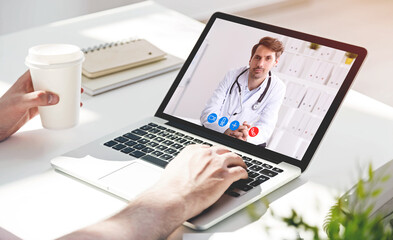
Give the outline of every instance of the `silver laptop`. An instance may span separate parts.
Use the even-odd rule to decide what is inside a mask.
[[[224,145],[242,157],[248,167],[249,178],[234,183],[216,203],[199,215],[187,221],[185,225],[195,229],[207,229],[232,214],[296,178],[307,168],[318,146],[366,56],[367,52],[364,48],[242,18],[222,13],[215,13],[210,19],[196,44],[155,115],[141,122],[133,123],[127,127],[56,158],[51,161],[54,168],[84,181],[127,200],[131,200],[137,195],[157,182],[166,165],[186,146],[192,144]],[[254,70],[255,62],[251,59],[253,46],[265,37],[281,42],[285,49],[261,85],[254,89],[249,89],[247,84],[250,74],[258,74],[266,69]],[[264,52],[257,49],[254,55],[269,61]],[[240,136],[232,133],[239,133],[240,126],[247,126]]]

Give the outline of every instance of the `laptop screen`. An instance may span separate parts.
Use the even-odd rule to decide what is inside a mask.
[[[182,69],[163,110],[164,114],[247,143],[257,148],[271,151],[301,161],[304,156],[340,90],[344,90],[339,104],[352,81],[352,77],[345,88],[343,84],[353,66],[357,66],[356,72],[360,65],[355,65],[359,58],[359,52],[352,52],[341,45],[334,47],[328,40],[282,29],[272,27],[254,26],[226,19],[216,18],[200,40],[190,59],[186,63],[187,67]],[[338,104],[333,113],[337,110]]]

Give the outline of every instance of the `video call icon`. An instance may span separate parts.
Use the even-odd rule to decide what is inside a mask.
[[[222,117],[221,119],[220,117],[218,124],[220,127],[224,127],[228,122],[228,118],[224,117]]]
[[[234,131],[239,128],[240,124],[239,122],[235,120],[236,121],[232,121],[230,125],[230,129],[233,131]]]
[[[252,127],[249,131],[249,135],[250,137],[254,137],[259,133],[259,129],[256,127]]]
[[[207,119],[209,123],[212,123],[216,121],[217,119],[217,114],[213,113],[211,113],[208,117],[208,119]]]

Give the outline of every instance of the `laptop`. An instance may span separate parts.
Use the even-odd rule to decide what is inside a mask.
[[[249,178],[234,183],[217,202],[197,216],[187,221],[185,225],[194,229],[204,230],[208,228],[301,175],[306,169],[352,83],[368,52],[364,48],[223,13],[215,13],[211,17],[193,49],[177,76],[154,116],[130,125],[104,137],[53,159],[51,163],[55,169],[82,180],[126,200],[130,200],[157,182],[166,165],[186,146],[192,144],[222,145],[241,156],[248,167]],[[209,112],[206,108],[229,72],[249,67],[252,47],[263,37],[269,37],[280,41],[285,48],[276,65],[271,69],[272,81],[270,88],[279,84],[282,90],[273,113],[269,114],[270,130],[266,130],[264,125],[249,121],[248,139],[239,139],[224,133],[226,129],[234,129],[244,122],[235,120],[243,114],[228,114],[219,107]],[[262,100],[261,105],[274,95],[272,90],[267,92]],[[244,104],[242,111],[250,115],[255,114],[251,108]],[[255,140],[264,134],[263,143]],[[235,86],[231,94],[237,94],[239,89]],[[241,103],[234,99],[233,105]],[[267,87],[262,83],[261,90]]]

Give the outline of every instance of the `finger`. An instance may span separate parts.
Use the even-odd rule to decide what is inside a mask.
[[[217,154],[222,154],[230,152],[231,151],[227,148],[223,146],[219,145],[215,145],[211,147],[212,148],[209,148]]]
[[[54,105],[58,103],[59,101],[59,97],[57,94],[47,91],[37,91],[29,93],[28,93],[23,96],[22,100],[22,104],[28,109],[33,107],[42,106]]]
[[[224,160],[228,168],[236,166],[240,166],[244,168],[245,169],[247,169],[247,167],[245,163],[241,157],[236,154],[232,152],[227,152],[229,153],[222,154],[222,157],[226,158]]]
[[[240,166],[236,166],[228,169],[228,171],[231,181],[234,182],[240,179],[246,179],[248,178],[248,174],[246,170],[242,167]]]

